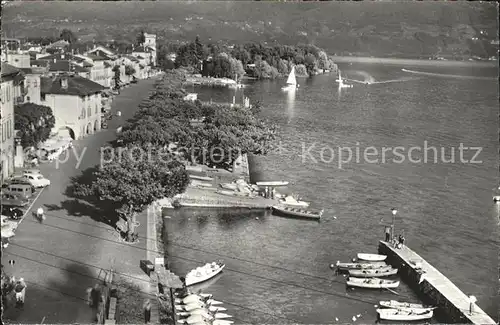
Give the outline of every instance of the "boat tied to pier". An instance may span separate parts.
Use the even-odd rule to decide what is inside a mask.
[[[220,262],[216,262],[208,263],[201,267],[196,268],[188,273],[185,278],[185,282],[186,286],[189,286],[198,283],[203,282],[215,276],[221,272],[225,266],[225,264],[219,261]]]
[[[289,195],[279,200],[280,204],[287,206],[303,207],[305,208],[309,206],[309,202],[302,201],[298,199],[296,199],[292,196]]]
[[[381,289],[384,288],[396,288],[400,285],[400,281],[394,280],[386,280],[377,278],[373,278],[367,279],[363,278],[349,277],[347,281],[347,285],[352,287],[369,288]]]
[[[362,278],[377,277],[384,277],[389,276],[396,275],[398,271],[398,269],[392,268],[380,268],[378,269],[351,269],[348,271],[350,276],[358,277]]]
[[[358,253],[357,256],[358,259],[361,260],[373,262],[376,262],[385,261],[387,257],[386,255],[372,254],[362,253]]]
[[[185,311],[189,312],[193,311],[197,309],[204,308],[208,309],[208,311],[213,312],[215,312],[226,311],[227,309],[223,307],[219,306],[213,306],[202,303],[190,303],[192,304],[182,305],[176,304],[175,307],[177,311],[183,312]]]
[[[422,320],[429,319],[433,317],[433,310],[424,311],[422,312],[414,310],[402,309],[377,309],[377,313],[379,314],[380,319],[386,320],[409,321]]]
[[[425,312],[427,311],[436,309],[437,307],[420,304],[416,303],[400,302],[395,300],[392,300],[388,301],[380,301],[379,304],[382,307],[394,309],[407,309],[412,310],[418,312]]]
[[[260,187],[270,186],[277,187],[282,186],[286,186],[290,183],[287,181],[258,181],[260,182],[256,182],[256,185]]]
[[[306,210],[306,209],[288,206],[281,205],[277,205],[272,207],[273,211],[278,213],[282,213],[282,214],[296,217],[309,219],[320,220],[324,211],[325,210],[318,211]]]
[[[338,269],[342,270],[357,269],[385,269],[392,268],[392,266],[388,265],[384,262],[364,263],[355,263],[357,262],[349,263],[342,263],[338,260],[335,265]]]

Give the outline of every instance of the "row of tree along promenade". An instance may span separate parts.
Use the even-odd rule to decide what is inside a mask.
[[[146,100],[141,103],[135,116],[124,125],[113,147],[102,151],[101,163],[91,174],[74,180],[73,194],[80,198],[93,201],[93,203],[113,207],[117,215],[117,225],[126,241],[134,241],[136,237],[136,216],[152,203],[165,198],[171,198],[186,191],[191,181],[185,166],[199,164],[227,170],[232,168],[234,161],[243,154],[266,154],[272,146],[276,137],[276,130],[275,126],[258,118],[260,104],[249,107],[211,104],[183,100],[187,93],[183,88],[187,78],[187,71],[178,69],[167,72],[157,83]],[[191,123],[194,119],[202,123]]]

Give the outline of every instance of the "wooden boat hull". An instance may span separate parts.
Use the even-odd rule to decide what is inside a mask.
[[[380,306],[385,308],[396,309],[411,310],[419,312],[424,312],[436,309],[438,307],[424,305],[422,304],[414,303],[400,302],[393,300],[389,301],[380,301],[379,304]]]
[[[399,287],[400,281],[382,280],[383,279],[373,278],[369,279],[359,278],[350,277],[347,281],[347,285],[351,287],[367,288],[372,289],[395,288]]]
[[[433,312],[432,310],[421,313],[416,311],[396,309],[377,309],[377,313],[379,314],[380,319],[386,320],[407,321],[412,321],[429,319],[433,317]]]
[[[397,274],[398,270],[399,269],[388,268],[390,269],[384,269],[380,268],[382,269],[370,269],[352,270],[354,269],[349,270],[349,272],[350,276],[362,278],[377,277],[382,277],[391,276]]]
[[[278,206],[273,206],[272,208],[274,212],[285,215],[295,217],[307,219],[320,220],[322,215],[322,211],[320,212],[315,212],[309,211],[299,208],[292,207]]]
[[[358,253],[357,255],[358,259],[366,261],[376,262],[381,261],[385,261],[387,257],[386,255],[372,254]]]
[[[280,186],[286,186],[290,183],[287,181],[263,181],[259,182],[256,182],[256,185],[260,187],[271,186],[275,187]]]

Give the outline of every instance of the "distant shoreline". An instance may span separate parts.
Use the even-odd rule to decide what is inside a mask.
[[[410,65],[427,66],[431,65],[450,66],[468,66],[475,65],[473,66],[495,67],[498,65],[498,61],[464,61],[442,60],[409,59],[387,58],[364,57],[336,56],[332,56],[333,61],[336,63],[345,63],[349,62],[358,63],[379,63],[383,64],[404,65]]]

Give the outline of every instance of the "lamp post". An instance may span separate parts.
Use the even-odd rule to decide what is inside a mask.
[[[391,229],[391,239],[395,238],[394,237],[394,234],[395,220],[397,212],[397,209],[393,208],[391,210],[393,216],[392,220]]]

